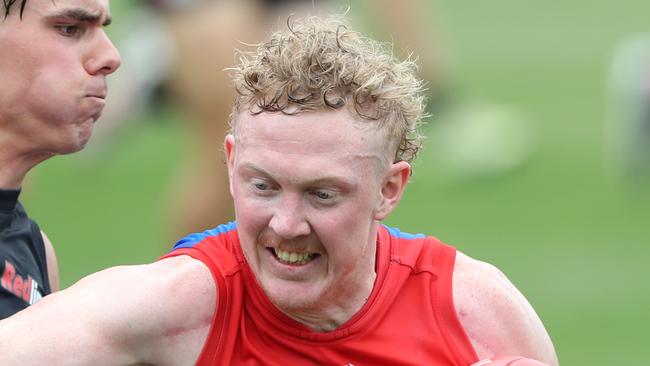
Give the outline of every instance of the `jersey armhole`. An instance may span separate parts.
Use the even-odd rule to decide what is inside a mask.
[[[220,343],[223,330],[225,324],[226,304],[228,296],[225,280],[219,266],[206,254],[200,250],[195,248],[179,248],[162,257],[161,259],[173,257],[182,255],[186,255],[200,261],[206,265],[210,271],[215,282],[217,301],[216,308],[212,317],[211,324],[206,341],[205,342],[195,364],[196,366],[205,365],[211,365],[212,360],[207,360],[206,358],[209,351],[217,348]]]
[[[472,364],[478,361],[478,357],[475,350],[458,317],[454,303],[453,294],[453,274],[456,255],[456,248],[437,242],[438,248],[435,258],[435,266],[438,270],[438,277],[434,284],[433,295],[434,293],[434,313],[439,323],[449,346],[455,352],[454,357],[459,364],[466,365]]]
[[[30,219],[29,221],[30,225],[31,235],[34,240],[33,245],[29,245],[37,262],[38,267],[40,272],[43,279],[43,296],[47,295],[51,293],[51,289],[49,276],[47,264],[47,259],[44,240],[43,235],[38,225],[34,221]]]

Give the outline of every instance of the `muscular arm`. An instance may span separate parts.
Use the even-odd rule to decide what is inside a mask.
[[[116,267],[88,276],[69,288],[46,297],[35,305],[7,319],[0,322],[0,339],[9,340],[0,343],[0,351],[3,366],[78,365],[131,365],[141,363],[153,365],[192,365],[198,356],[208,331],[216,300],[216,294],[210,271],[198,261],[185,256],[165,260],[148,265]]]
[[[508,279],[495,267],[486,263],[474,260],[459,252],[456,259],[453,283],[453,295],[458,316],[480,359],[502,356],[522,356],[542,361],[552,366],[558,366],[557,357],[551,340],[541,321],[530,304]]]

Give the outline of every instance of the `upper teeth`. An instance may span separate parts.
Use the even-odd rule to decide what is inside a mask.
[[[304,253],[290,252],[275,248],[274,247],[274,251],[276,255],[281,261],[293,264],[303,264],[310,260],[313,255],[309,253]]]

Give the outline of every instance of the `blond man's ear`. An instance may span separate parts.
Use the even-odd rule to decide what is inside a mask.
[[[224,140],[224,149],[225,151],[227,168],[229,180],[229,190],[232,197],[233,193],[233,188],[232,184],[233,180],[234,158],[235,152],[234,153],[235,147],[235,139],[232,134],[228,134]]]
[[[399,161],[401,162],[393,163],[383,179],[380,192],[380,200],[375,212],[375,219],[380,221],[387,217],[389,213],[393,211],[401,199],[409,179],[411,172],[411,168],[410,164],[404,161]]]

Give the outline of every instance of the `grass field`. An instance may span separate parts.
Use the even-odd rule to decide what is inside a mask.
[[[473,99],[488,105],[511,108],[530,125],[535,144],[529,155],[515,168],[499,173],[468,177],[452,174],[436,144],[435,128],[446,115],[434,116],[428,128],[429,138],[404,201],[388,222],[405,231],[432,233],[472,256],[498,265],[532,302],[549,330],[563,365],[640,365],[649,363],[650,293],[648,289],[650,248],[650,181],[625,186],[608,174],[607,149],[603,143],[608,112],[607,79],[614,48],[627,37],[650,31],[650,2],[638,0],[614,1],[525,2],[510,0],[475,2],[445,0],[436,2],[436,9],[424,9],[441,22],[442,36],[453,67],[454,94],[457,107]],[[133,123],[133,127],[100,155],[90,151],[45,162],[29,179],[23,201],[57,247],[63,283],[66,287],[88,273],[117,264],[141,263],[155,260],[170,244],[165,236],[165,196],[174,167],[183,162],[183,148],[190,144],[178,113],[158,114]]]

